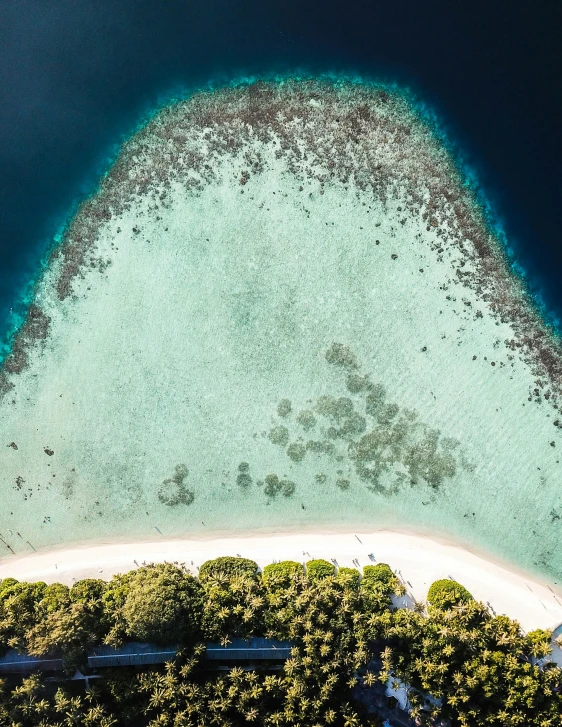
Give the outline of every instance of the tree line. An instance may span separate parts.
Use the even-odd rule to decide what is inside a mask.
[[[61,584],[23,583],[9,577],[0,582],[0,654],[12,647],[36,656],[62,654],[69,672],[84,666],[87,649],[102,643],[117,646],[131,640],[178,646],[178,657],[164,666],[108,670],[85,688],[83,682],[51,682],[38,674],[0,679],[0,725],[12,727],[114,727],[234,727],[251,724],[267,727],[354,727],[383,725],[380,717],[364,708],[369,690],[394,678],[408,685],[412,718],[420,725],[553,727],[562,725],[562,671],[545,659],[550,649],[550,633],[538,630],[525,635],[516,621],[493,614],[458,583],[449,580],[436,582],[429,591],[427,604],[416,604],[415,609],[394,608],[391,596],[404,593],[404,587],[386,564],[367,566],[362,571],[335,567],[326,561],[310,561],[306,566],[290,561],[269,565],[260,573],[255,562],[246,559],[225,557],[204,563],[196,578],[181,565],[168,563],[147,565],[108,581],[83,579],[69,588]],[[234,637],[264,636],[292,642],[291,654],[280,670],[231,668],[225,671],[211,671],[204,661],[205,641],[218,641],[226,645]]]

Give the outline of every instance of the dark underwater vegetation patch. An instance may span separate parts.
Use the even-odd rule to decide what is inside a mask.
[[[172,477],[163,481],[162,485],[158,492],[158,498],[160,502],[168,506],[191,505],[194,500],[195,496],[194,492],[188,488],[185,481],[189,473],[188,469],[185,464],[178,464]]]
[[[416,413],[388,400],[385,386],[379,382],[371,382],[369,375],[359,373],[360,365],[354,353],[344,344],[333,343],[326,353],[325,359],[329,365],[342,369],[342,373],[351,368],[355,372],[346,376],[345,385],[354,398],[322,394],[312,403],[312,410],[302,410],[295,421],[306,430],[314,427],[321,435],[321,439],[309,439],[304,446],[300,441],[293,441],[286,450],[287,456],[295,463],[301,462],[307,453],[330,460],[335,464],[345,462],[368,489],[381,494],[397,494],[403,487],[425,485],[437,490],[455,475],[459,464],[464,467],[465,463],[463,456],[458,462],[452,451],[459,444],[421,421]],[[280,425],[270,430],[269,439],[276,444],[280,436],[276,433],[281,429],[283,442],[293,436],[289,426]],[[338,476],[335,483],[341,490],[347,490],[351,483],[348,477]],[[327,477],[323,474],[315,476],[317,484],[325,484]],[[383,478],[389,475],[394,478],[393,485],[383,484]]]
[[[459,448],[460,443],[421,421],[417,413],[389,400],[385,386],[380,382],[373,382],[368,374],[361,373],[361,364],[348,346],[333,343],[326,353],[325,362],[341,371],[344,385],[352,397],[323,394],[312,400],[310,408],[300,410],[295,419],[291,419],[292,405],[288,398],[281,399],[275,410],[281,421],[275,423],[265,436],[273,445],[285,448],[286,457],[297,467],[308,456],[323,462],[324,470],[314,476],[314,485],[337,487],[344,492],[350,489],[354,480],[373,492],[384,495],[397,495],[405,488],[424,486],[437,490],[454,477],[459,467],[469,471],[472,467]],[[270,500],[281,494],[289,498],[296,491],[297,483],[271,472],[255,483]],[[250,466],[248,462],[238,464],[237,485],[245,490],[255,482],[249,474]],[[317,438],[303,441],[300,434],[313,429]]]

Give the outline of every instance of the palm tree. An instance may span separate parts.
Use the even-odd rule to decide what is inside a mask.
[[[377,677],[376,676],[373,672],[368,671],[364,676],[363,679],[364,684],[368,687],[372,687],[377,681]]]

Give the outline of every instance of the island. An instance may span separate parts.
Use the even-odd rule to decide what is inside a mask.
[[[353,632],[362,659],[341,651],[348,681],[369,689],[369,659],[379,660],[374,680],[395,678],[418,690],[410,705],[413,720],[449,719],[452,725],[503,724],[523,706],[505,714],[490,701],[488,722],[463,708],[455,669],[468,669],[464,647],[438,643],[457,664],[440,686],[434,680],[444,665],[425,654],[427,635],[476,618],[485,673],[509,667],[500,679],[530,679],[547,702],[528,701],[535,724],[559,725],[556,630],[562,621],[561,491],[562,359],[561,342],[518,273],[509,245],[485,198],[435,116],[406,89],[344,77],[281,77],[198,91],[160,107],[128,137],[92,195],[80,203],[49,251],[0,369],[0,462],[3,507],[0,511],[1,618],[6,625],[4,648],[13,645],[34,656],[28,630],[39,629],[46,650],[63,648],[47,638],[45,592],[61,593],[62,623],[77,609],[71,596],[75,582],[98,582],[96,598],[106,604],[115,582],[163,572],[174,561],[193,591],[197,567],[218,557],[250,559],[252,597],[277,611],[286,598],[334,598],[357,604],[358,623],[372,606],[365,593],[369,569],[383,562],[391,575],[375,608],[381,620],[371,631]],[[271,614],[249,627],[193,632],[183,669],[201,656],[205,639],[272,638],[291,641],[297,671],[304,667],[312,626],[297,637],[271,625]],[[13,578],[30,583],[33,618],[16,639],[7,605],[21,598]],[[264,594],[266,569],[289,558],[296,564],[285,594]],[[354,724],[355,705],[329,718],[320,710],[304,724]],[[433,582],[447,581],[455,597],[423,606]],[[80,659],[108,638],[111,626],[93,641],[79,640]],[[304,563],[319,560],[329,564],[319,581]],[[295,713],[263,724],[297,724]],[[144,683],[158,692],[158,669]],[[236,619],[249,606],[235,602]],[[133,630],[128,639],[152,641]]]

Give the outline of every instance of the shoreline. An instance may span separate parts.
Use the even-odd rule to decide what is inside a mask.
[[[352,84],[307,83],[287,82],[218,90],[165,108],[129,139],[94,197],[80,207],[45,276],[27,333],[39,346],[29,361],[24,347],[12,361],[14,388],[3,425],[6,491],[2,527],[8,551],[49,548],[59,543],[99,542],[102,529],[110,542],[175,538],[206,522],[197,539],[224,535],[230,523],[237,522],[236,539],[279,527],[299,533],[316,520],[315,531],[372,529],[407,522],[431,538],[445,522],[452,537],[508,559],[560,583],[557,483],[559,479],[553,392],[538,381],[516,339],[518,333],[489,296],[484,282],[496,281],[511,302],[520,303],[503,259],[494,254],[494,237],[484,224],[485,211],[459,183],[459,170],[428,125],[402,96]],[[331,346],[345,346],[351,358],[327,358]],[[278,411],[282,400],[291,403],[293,414]],[[305,165],[296,141],[310,152]],[[385,437],[394,443],[390,455],[382,445]],[[357,141],[350,153],[349,134]]]
[[[238,555],[255,560],[261,568],[275,560],[295,560],[303,562],[316,557],[337,561],[338,566],[356,567],[355,558],[361,567],[376,562],[386,562],[402,579],[407,589],[407,596],[399,600],[402,606],[412,605],[412,599],[423,601],[432,582],[440,578],[453,578],[466,587],[476,599],[489,604],[497,614],[504,614],[518,621],[525,632],[541,627],[554,631],[562,622],[562,600],[549,585],[442,539],[388,530],[374,532],[313,532],[205,539],[199,538],[120,543],[116,542],[40,552],[29,555],[5,558],[0,561],[0,578],[14,577],[20,580],[71,583],[82,578],[99,578],[107,580],[114,574],[126,572],[149,562],[178,561],[195,573],[205,560],[227,555]]]
[[[59,553],[110,548],[180,543],[206,544],[218,541],[237,542],[249,540],[265,540],[274,538],[351,536],[362,533],[377,536],[384,533],[430,541],[440,546],[457,549],[525,579],[547,587],[562,601],[562,584],[552,580],[547,574],[520,566],[509,559],[466,540],[458,539],[449,533],[420,525],[414,527],[389,525],[371,526],[361,522],[356,522],[355,529],[319,522],[305,525],[299,524],[236,529],[211,529],[187,533],[183,535],[168,535],[160,533],[160,539],[158,533],[148,536],[131,537],[127,535],[120,537],[115,535],[49,544],[24,553],[18,552],[11,555],[0,556],[0,579],[7,576],[2,576],[5,564],[28,558],[52,555]]]

